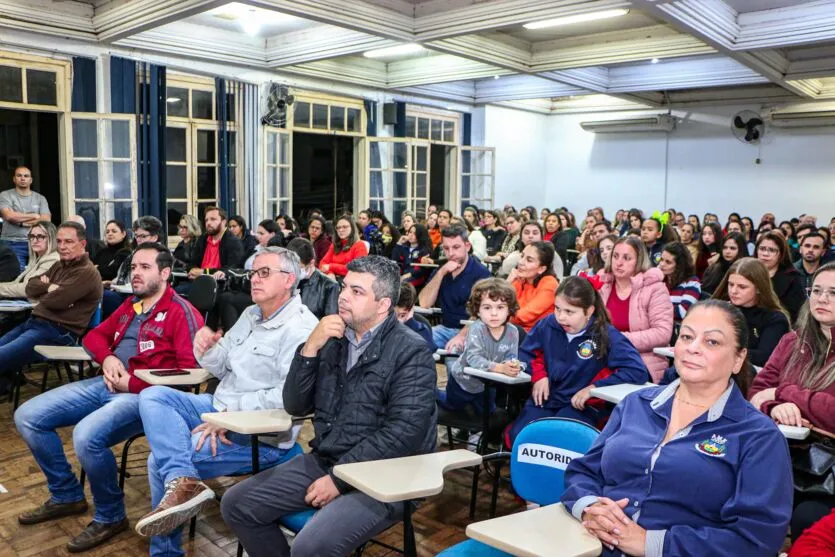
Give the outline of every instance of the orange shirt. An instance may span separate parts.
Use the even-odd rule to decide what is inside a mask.
[[[429,236],[432,243],[433,248],[437,247],[440,243],[442,237],[440,229],[438,227],[429,229]]]
[[[536,287],[532,284],[523,279],[515,279],[512,284],[515,289],[520,308],[516,313],[511,322],[523,328],[527,333],[541,319],[553,312],[556,292],[559,282],[554,276],[543,276]]]

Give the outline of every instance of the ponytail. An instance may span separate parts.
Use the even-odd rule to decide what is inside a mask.
[[[593,316],[594,320],[593,329],[591,336],[596,344],[597,358],[602,359],[606,357],[608,353],[610,342],[608,328],[611,323],[608,312],[598,289],[599,282],[590,280],[580,276],[571,276],[564,279],[560,284],[555,295],[564,297],[570,305],[586,309],[590,307],[594,308]]]
[[[598,345],[598,359],[602,359],[606,357],[608,353],[610,341],[608,328],[611,323],[608,311],[603,300],[602,296],[598,290],[594,290],[594,316],[595,320],[594,327],[594,336]]]

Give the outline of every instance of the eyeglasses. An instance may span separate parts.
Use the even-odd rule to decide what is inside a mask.
[[[829,300],[835,300],[835,289],[825,289],[818,287],[812,287],[806,289],[807,294],[810,298],[815,299],[823,300],[825,296]]]
[[[145,234],[134,234],[134,238],[138,240],[146,240],[150,238],[151,236],[151,234],[143,233]]]
[[[262,279],[266,279],[270,277],[272,272],[279,273],[291,274],[287,271],[275,268],[263,267],[255,270],[248,271],[247,276],[250,280],[256,275]]]
[[[183,230],[188,230],[188,227],[184,225],[180,225],[179,224],[178,229]]]
[[[29,234],[28,237],[29,241],[42,241],[47,239],[48,237],[47,235],[37,234]]]
[[[769,254],[777,254],[781,251],[777,248],[766,246],[759,246],[757,249],[758,252]]]

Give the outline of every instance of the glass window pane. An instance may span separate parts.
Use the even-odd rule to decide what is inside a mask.
[[[337,106],[332,106],[330,112],[330,128],[333,130],[344,131],[345,127],[345,108]]]
[[[188,89],[175,87],[166,87],[166,98],[167,116],[184,117],[189,117],[189,93]]]
[[[166,127],[166,162],[186,162],[186,128]]]
[[[197,163],[216,163],[216,132],[213,130],[197,130]]]
[[[434,119],[431,122],[431,139],[434,140],[438,140],[438,141],[442,139],[442,121]]]
[[[278,191],[277,168],[275,167],[271,166],[267,168],[266,176],[267,186],[267,199],[274,199],[278,197]]]
[[[370,197],[383,197],[383,193],[384,171],[374,170],[369,173],[370,183],[370,187],[369,191]]]
[[[284,201],[279,202],[278,206],[279,210],[276,214],[283,214],[287,215],[291,214],[291,210],[289,201],[286,200]]]
[[[428,147],[424,146],[415,146],[415,154],[414,169],[418,171],[426,171],[428,162]]]
[[[386,150],[386,144],[375,141],[370,141],[369,164],[369,168],[376,169],[382,168],[385,166],[383,162],[388,154]]]
[[[407,181],[408,175],[406,172],[395,172],[393,178],[394,176],[394,184],[393,197],[399,198],[403,198],[407,197],[408,183]]]
[[[289,197],[290,193],[290,187],[289,168],[279,168],[279,175],[280,197],[284,198]]]
[[[279,144],[280,148],[279,153],[279,163],[283,165],[291,164],[289,162],[290,138],[289,134],[279,134]]]
[[[418,138],[429,139],[429,119],[425,118],[418,118],[418,127],[417,136]]]
[[[192,117],[196,119],[213,119],[213,93],[209,91],[192,90]]]
[[[294,105],[294,126],[310,128],[310,104],[305,102],[296,102]]]
[[[361,127],[361,113],[359,109],[353,108],[348,108],[347,113],[347,131],[352,132],[362,132]]]
[[[73,148],[73,156],[76,158],[96,158],[98,153],[97,146],[97,120],[75,119],[72,122]]]
[[[98,164],[94,161],[74,161],[75,197],[82,199],[99,199]]]
[[[276,138],[278,134],[269,132],[267,132],[266,136],[266,140],[267,164],[273,165],[277,163],[276,142]]]
[[[314,128],[327,129],[328,125],[328,106],[319,104],[313,104],[312,115],[312,127]]]
[[[427,189],[426,185],[427,181],[427,173],[415,173],[414,176],[415,185],[415,189],[414,196],[417,198],[427,198]]]
[[[104,124],[103,156],[106,158],[121,158],[130,159],[130,126],[128,121],[112,121],[104,120]]]
[[[461,156],[462,164],[461,173],[471,173],[471,167],[472,151],[464,149],[466,150],[462,150]]]
[[[455,124],[452,122],[444,122],[443,129],[443,141],[448,142],[455,142],[454,132]]]
[[[168,237],[176,237],[178,234],[178,228],[179,222],[182,216],[188,213],[187,202],[169,202],[167,205],[168,233]]]
[[[41,70],[27,69],[26,75],[27,87],[27,100],[28,104],[36,104],[53,106],[57,105],[57,76],[55,72]]]
[[[8,66],[0,66],[0,101],[15,102],[23,102],[22,69]]]
[[[392,168],[399,169],[407,169],[407,160],[409,144],[404,143],[392,143],[393,151]]]
[[[76,214],[80,215],[84,220],[87,226],[87,237],[91,239],[98,239],[102,237],[101,233],[100,216],[100,204],[97,202],[76,202],[75,206]]]
[[[133,217],[133,202],[127,201],[122,202],[109,202],[105,203],[105,220],[117,219],[128,226],[132,223]],[[96,235],[96,239],[102,236]]]
[[[425,200],[415,200],[414,205],[415,216],[420,220],[425,219],[426,215],[427,203]]]
[[[131,193],[131,167],[130,163],[124,162],[102,162],[102,177],[104,184],[103,193],[103,197],[107,199],[130,199],[133,197]]]
[[[406,119],[406,131],[405,133],[406,137],[416,137],[416,118],[413,116],[408,116]]]
[[[395,200],[392,204],[392,210],[391,219],[393,224],[400,227],[401,221],[401,216],[403,212],[407,210],[408,204],[406,200]]]
[[[205,210],[208,208],[217,206],[217,200],[212,200],[210,201],[203,201],[198,203],[198,209],[197,214],[202,223],[203,220],[204,222]]]
[[[198,199],[213,199],[217,197],[216,182],[216,167],[198,167],[197,172],[197,177]]]
[[[471,177],[468,175],[462,175],[462,190],[461,192],[462,198],[471,198]]]
[[[231,166],[237,164],[237,132],[231,131],[226,132],[227,136],[228,152],[228,162]]]
[[[226,93],[227,113],[227,121],[235,121],[236,117],[236,97],[234,93]]]
[[[166,175],[167,195],[169,199],[184,199],[188,197],[187,192],[187,171],[186,166],[166,165]]]

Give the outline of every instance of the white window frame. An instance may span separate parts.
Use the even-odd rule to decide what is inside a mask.
[[[460,198],[459,202],[457,206],[461,209],[466,205],[473,204],[480,208],[490,208],[494,207],[495,197],[495,174],[496,156],[494,147],[483,147],[461,146],[459,150],[459,178],[458,191]],[[473,178],[481,178],[489,180],[489,197],[485,197],[483,194],[479,196],[473,196],[473,186],[474,182]],[[489,169],[485,169],[477,168],[475,161],[477,153],[490,153],[490,159]],[[463,164],[465,153],[471,153],[470,160],[470,171],[465,173]],[[470,186],[470,196],[464,197],[464,184],[465,178],[469,178]]]
[[[264,198],[263,215],[275,217],[282,213],[291,214],[293,206],[293,176],[292,172],[293,148],[293,131],[265,125],[263,138],[264,152]],[[281,196],[281,172],[286,170],[287,196]],[[270,196],[270,176],[273,172],[275,177],[276,195]],[[275,139],[273,145],[275,162],[271,164],[270,141],[272,135]],[[283,148],[286,162],[282,162],[282,149]],[[286,138],[286,143],[282,143],[281,137]]]
[[[367,171],[366,181],[369,208],[382,210],[394,225],[400,225],[401,212],[393,210],[395,202],[405,203],[406,210],[414,212],[425,211],[429,203],[429,170],[431,166],[431,157],[430,142],[408,138],[368,137],[367,161],[366,165]],[[379,166],[372,166],[371,155],[374,143],[391,145],[393,150],[394,145],[406,145],[406,165],[402,168],[394,168],[392,161],[382,159]],[[372,172],[380,172],[389,176],[383,178],[384,188],[387,179],[392,186],[391,196],[386,196],[385,188],[382,196],[371,196]],[[406,188],[405,196],[394,196],[394,176],[397,172],[405,174]],[[422,170],[416,169],[417,149],[426,148],[426,167]],[[424,195],[417,196],[417,178],[422,175],[425,177],[425,186]]]
[[[366,116],[363,100],[306,92],[292,92],[295,98],[294,103],[288,107],[287,122],[287,129],[298,132],[348,136],[366,138]],[[327,106],[327,127],[313,127],[313,104]],[[295,121],[295,110],[299,103],[308,103],[310,107],[308,125]],[[344,109],[344,127],[340,129],[332,126],[331,118],[333,109]],[[355,131],[348,130],[348,109],[358,110],[359,130]]]

